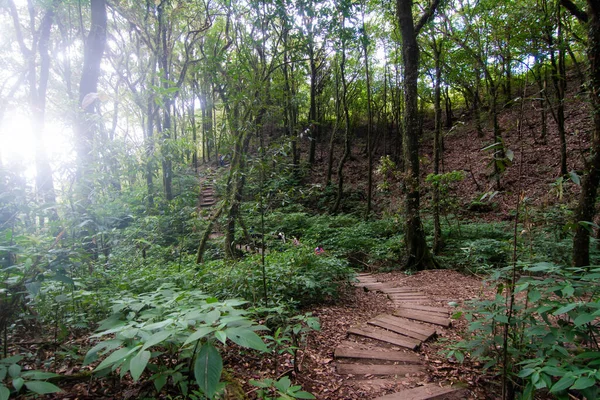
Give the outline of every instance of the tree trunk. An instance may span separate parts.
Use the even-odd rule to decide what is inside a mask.
[[[351,152],[350,129],[350,121],[347,97],[348,91],[347,83],[345,74],[346,58],[346,50],[345,41],[342,42],[342,53],[340,65],[340,76],[342,88],[342,105],[344,121],[344,152],[339,162],[337,170],[338,180],[337,196],[331,211],[333,214],[337,213],[340,207],[343,196],[344,177],[343,170],[345,163],[349,157]]]
[[[368,220],[371,212],[373,193],[372,195],[373,158],[373,141],[372,134],[373,118],[371,92],[371,79],[369,66],[368,43],[368,39],[363,13],[363,25],[362,27],[363,31],[362,44],[365,61],[365,73],[367,97],[367,153],[368,163],[367,186],[367,205],[365,213],[365,220]]]
[[[435,67],[435,81],[434,98],[435,120],[434,145],[433,154],[433,173],[437,176],[440,172],[441,137],[442,121],[441,90],[441,57],[443,42],[438,42],[432,37],[432,45]],[[435,181],[433,187],[433,207],[434,229],[434,234],[433,253],[437,255],[441,250],[443,246],[443,242],[440,219],[440,191],[439,182]]]
[[[107,16],[105,0],[91,0],[91,27],[84,46],[84,58],[79,90],[79,104],[83,109],[78,118],[76,140],[76,148],[78,164],[77,177],[82,186],[83,191],[82,195],[85,199],[91,188],[90,184],[92,157],[94,138],[97,128],[93,120],[96,108],[96,100],[88,105],[83,103],[86,96],[97,96],[97,88],[100,72],[100,67],[106,43],[106,36]]]
[[[165,93],[163,97],[163,121],[161,129],[162,135],[161,139],[162,141],[161,150],[162,156],[163,184],[166,200],[169,201],[173,199],[172,186],[172,158],[173,154],[170,154],[170,146],[167,146],[171,135],[172,124],[171,117],[171,99],[169,94]],[[165,2],[161,2],[157,8],[157,15],[159,27],[158,29],[160,37],[160,61],[163,77],[163,82],[162,86],[165,92],[169,89],[170,69],[167,40],[168,23],[166,20],[164,13]]]
[[[596,0],[587,0],[588,10],[587,14],[588,20],[588,57],[590,64],[590,94],[594,124],[592,151],[593,155],[591,160],[587,167],[587,174],[583,177],[581,193],[579,203],[575,213],[575,220],[578,224],[575,233],[573,247],[573,264],[578,267],[588,266],[590,262],[589,255],[589,243],[590,229],[580,223],[592,221],[595,214],[595,205],[597,192],[600,181],[600,3]]]
[[[408,254],[407,266],[421,270],[434,267],[435,262],[427,245],[420,215],[419,138],[420,134],[419,127],[418,92],[419,52],[417,41],[418,32],[415,27],[412,15],[412,0],[397,0],[397,13],[402,39],[402,49],[404,72],[404,147],[406,196],[405,201],[405,237]]]

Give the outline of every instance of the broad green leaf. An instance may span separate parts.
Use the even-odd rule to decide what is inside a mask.
[[[308,392],[302,391],[298,391],[294,393],[294,397],[300,399],[316,399],[316,397],[310,393]]]
[[[569,174],[570,178],[574,184],[579,185],[577,186],[581,185],[580,177],[579,176],[576,171],[570,171]]]
[[[217,309],[214,310],[206,314],[205,319],[204,319],[206,324],[208,325],[212,325],[213,324],[220,318],[221,314],[219,310]]]
[[[19,376],[21,372],[21,366],[17,364],[13,364],[8,368],[8,372],[10,376],[10,377],[15,378]]]
[[[225,332],[220,330],[215,332],[215,336],[218,340],[224,344],[226,344],[227,336]]]
[[[238,328],[232,327],[225,330],[227,337],[232,341],[242,347],[249,348],[257,350],[264,352],[268,352],[268,348],[259,336],[254,332],[245,328]]]
[[[150,359],[151,355],[149,351],[146,350],[142,349],[136,356],[131,359],[130,364],[130,372],[132,377],[134,381],[138,380],[146,367],[147,364]]]
[[[21,377],[15,379],[14,378],[12,382],[13,386],[17,392],[20,391],[24,383],[24,382],[23,378],[19,378]]]
[[[192,342],[196,341],[213,332],[215,329],[214,327],[202,326],[189,336],[185,342],[184,341],[184,346]]]
[[[571,389],[576,390],[580,390],[585,389],[592,386],[596,384],[596,380],[592,378],[588,377],[579,377],[575,382],[571,388]]]
[[[576,303],[570,303],[566,305],[562,307],[561,307],[552,314],[554,315],[558,315],[566,313],[572,310],[578,306],[578,304]]]
[[[574,321],[575,326],[580,326],[588,323],[592,321],[596,318],[593,314],[584,313],[577,316]]]
[[[21,376],[26,379],[43,380],[58,377],[61,375],[53,373],[48,372],[38,371],[27,371],[23,373],[22,372]]]
[[[143,351],[155,345],[164,341],[171,336],[173,332],[171,331],[165,330],[167,331],[161,331],[154,334],[148,338],[144,344],[143,348],[142,346],[142,351]]]
[[[24,383],[27,389],[37,394],[46,394],[59,392],[62,390],[53,384],[48,382],[38,381],[29,381]]]
[[[98,371],[111,366],[116,363],[122,362],[127,356],[142,346],[138,345],[133,348],[122,348],[114,352],[98,365],[93,371]]]
[[[84,359],[83,366],[87,365],[94,361],[98,358],[96,354],[102,350],[110,351],[115,349],[122,345],[124,341],[117,339],[112,340],[104,341],[97,344],[91,349],[87,353]]]
[[[197,356],[194,367],[194,376],[201,390],[209,399],[213,398],[217,390],[222,371],[223,365],[221,356],[218,351],[213,345],[206,343],[201,348]]]
[[[0,384],[0,400],[8,400],[10,396],[10,390],[6,387],[4,385]]]
[[[163,374],[158,374],[160,375],[157,375],[154,381],[154,384],[157,392],[160,393],[161,389],[164,387],[167,381],[167,376]]]
[[[280,392],[285,393],[287,392],[291,385],[291,381],[290,381],[289,377],[285,376],[278,380],[279,381],[274,382],[274,387],[280,391]]]
[[[534,289],[530,291],[529,290],[528,297],[529,301],[533,303],[537,302],[541,298],[541,294],[538,290]]]
[[[518,377],[523,378],[524,378],[534,373],[535,371],[535,369],[529,368],[525,368],[518,373]]]
[[[552,393],[559,392],[568,389],[575,382],[575,378],[571,375],[565,375],[557,382],[553,385],[550,391]]]

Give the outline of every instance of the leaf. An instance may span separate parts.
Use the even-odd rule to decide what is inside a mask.
[[[109,367],[114,364],[118,363],[122,361],[130,354],[142,346],[138,345],[133,348],[122,348],[114,352],[98,365],[93,371],[98,371]]]
[[[264,352],[268,352],[268,348],[259,336],[254,332],[248,329],[244,328],[228,328],[224,331],[229,339],[240,346],[257,350]]]
[[[557,382],[553,385],[550,391],[552,393],[559,392],[564,390],[568,388],[575,382],[575,378],[571,375],[565,375]]]
[[[216,330],[214,329],[216,328],[206,326],[202,326],[189,336],[185,342],[184,341],[184,346],[188,344],[189,343],[196,341],[211,333]]]
[[[27,389],[37,394],[46,394],[59,392],[63,391],[60,388],[53,384],[48,382],[38,381],[29,381],[24,383]]]
[[[151,336],[145,341],[144,345],[141,350],[143,351],[155,345],[164,341],[171,336],[173,332],[171,331],[161,331],[156,333]]]
[[[221,376],[223,365],[221,356],[216,348],[211,344],[206,343],[202,347],[197,356],[194,367],[194,376],[202,392],[209,398],[213,398],[217,390],[218,385]]]
[[[507,159],[511,162],[514,160],[514,152],[512,150],[508,149],[507,149],[505,153]]]
[[[283,393],[286,393],[288,389],[291,385],[291,381],[290,381],[289,377],[285,376],[278,380],[279,381],[274,382],[274,387]]]
[[[216,333],[215,331],[215,336],[218,340],[224,344],[226,344],[227,336],[225,332],[223,331],[217,331]]]
[[[571,171],[570,173],[569,171],[569,176],[572,182],[577,185],[580,186],[581,184],[580,178],[576,171]]]
[[[167,376],[163,374],[159,374],[154,381],[154,384],[157,392],[160,393],[161,390],[165,385],[167,381]]]
[[[17,364],[13,364],[8,368],[8,372],[11,378],[17,378],[20,374],[21,370],[21,366],[20,366]]]
[[[571,388],[571,389],[576,390],[586,389],[587,388],[592,386],[596,384],[596,380],[592,378],[588,377],[579,377],[575,382]]]
[[[530,302],[534,303],[541,299],[541,293],[537,290],[536,289],[532,289],[528,294],[528,298]]]
[[[586,313],[582,313],[575,318],[574,322],[575,326],[580,326],[588,323],[592,321],[596,318],[594,315]]]
[[[10,390],[6,387],[4,385],[0,384],[0,400],[8,400],[10,395]]]
[[[150,359],[151,355],[149,351],[146,350],[142,349],[136,356],[131,359],[130,364],[130,371],[132,378],[136,381],[138,380],[146,367],[147,364]]]
[[[299,391],[294,393],[294,397],[300,399],[316,399],[316,397],[310,393],[308,392],[303,391]]]
[[[13,386],[17,392],[20,391],[23,385],[24,381],[21,377],[14,379],[12,382]]]
[[[59,374],[47,372],[39,371],[27,371],[21,374],[22,377],[27,379],[42,380],[58,377],[60,376]]]
[[[566,313],[572,310],[577,307],[578,304],[576,303],[570,303],[566,305],[562,307],[561,307],[553,313],[554,316]]]

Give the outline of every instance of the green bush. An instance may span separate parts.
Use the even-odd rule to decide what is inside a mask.
[[[324,255],[319,257],[315,255],[311,246],[306,245],[296,246],[289,244],[284,251],[271,252],[265,256],[265,281],[270,304],[288,304],[294,306],[303,306],[337,298],[354,274],[345,261]],[[206,290],[220,298],[241,297],[258,304],[264,302],[263,271],[259,254],[234,263],[219,261],[212,262],[204,265],[199,277],[200,283]]]
[[[506,282],[511,282],[512,268],[497,270],[489,279],[497,285],[497,294],[492,300],[473,300],[465,314],[469,322],[467,339],[451,347],[449,354],[462,362],[467,357],[485,362],[484,369],[491,369],[500,375],[506,369],[507,378],[515,392],[523,399],[533,399],[540,390],[559,399],[566,399],[576,393],[588,399],[597,399],[599,395],[600,371],[600,351],[597,339],[600,335],[600,327],[597,322],[600,312],[600,287],[598,283],[600,276],[600,267],[581,269],[558,266],[550,263],[520,264],[518,274],[519,278],[514,286],[514,306],[510,307],[510,295],[506,296]]]

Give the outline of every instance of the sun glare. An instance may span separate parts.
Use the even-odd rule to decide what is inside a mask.
[[[35,152],[36,140],[32,130],[29,117],[18,111],[6,114],[0,124],[0,159],[3,165],[24,169],[25,176],[29,179],[35,178]],[[68,139],[69,134],[69,130],[53,122],[47,122],[44,134],[44,147],[51,164],[55,165],[69,157],[72,149]]]

